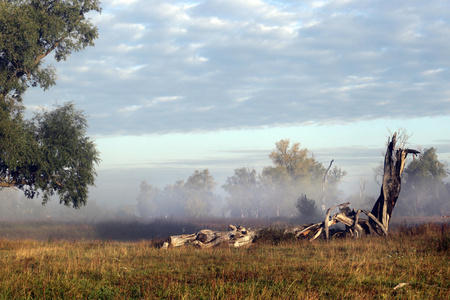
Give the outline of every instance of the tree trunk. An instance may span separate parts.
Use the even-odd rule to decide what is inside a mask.
[[[406,158],[409,153],[418,154],[419,151],[411,149],[407,149],[395,148],[396,144],[396,133],[394,133],[388,144],[385,156],[384,165],[384,173],[380,195],[375,204],[371,212],[378,220],[381,223],[382,227],[375,222],[372,218],[369,218],[369,222],[379,235],[387,234],[390,220],[401,190],[401,175],[405,166]]]

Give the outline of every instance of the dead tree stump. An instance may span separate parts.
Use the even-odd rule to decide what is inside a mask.
[[[373,227],[378,234],[387,234],[390,220],[401,190],[401,177],[405,164],[407,155],[411,153],[415,155],[421,152],[413,149],[404,149],[400,148],[396,149],[396,141],[397,135],[395,132],[392,137],[388,142],[387,148],[384,161],[384,173],[380,195],[375,204],[371,212],[382,225],[384,229],[371,218],[369,220],[370,225]]]

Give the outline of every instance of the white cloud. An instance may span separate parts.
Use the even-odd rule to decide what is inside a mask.
[[[139,105],[131,105],[133,106],[128,106],[120,108],[118,110],[119,113],[130,114],[140,109],[142,107]]]
[[[114,72],[116,75],[117,76],[122,79],[127,79],[136,78],[138,71],[145,67],[147,65],[137,65],[135,66],[129,66],[124,68],[116,67]]]
[[[108,0],[110,1],[106,0],[108,1],[103,1],[112,5],[130,5],[134,3],[139,2],[139,0]]]
[[[182,100],[184,98],[181,96],[159,96],[154,98],[150,100],[145,100],[144,99],[143,104],[144,102],[146,107],[150,107],[154,106],[158,104],[165,103],[169,103]]]
[[[196,56],[188,58],[188,62],[193,63],[203,63],[208,61],[208,58],[197,55]]]
[[[153,99],[157,102],[171,102],[175,101],[180,100],[183,98],[179,96],[159,96],[161,97],[157,97]]]
[[[196,107],[192,110],[199,112],[204,112],[209,111],[215,108],[215,106],[213,105],[209,106],[201,107]]]
[[[433,69],[427,70],[423,72],[423,75],[435,75],[440,73],[444,71],[444,69],[443,68],[439,68],[437,69]]]
[[[121,44],[117,46],[117,51],[120,52],[127,52],[141,49],[145,45],[141,44],[137,45],[131,45]]]
[[[395,118],[399,114],[391,107],[402,107],[402,117],[411,117],[450,114],[449,61],[448,57],[450,26],[450,8],[445,1],[436,0],[426,1],[413,0],[403,3],[392,1],[325,1],[201,0],[193,2],[148,0],[122,1],[103,1],[103,14],[92,16],[100,30],[100,37],[95,46],[74,54],[67,62],[56,64],[59,78],[57,85],[43,96],[37,92],[28,92],[32,104],[51,104],[55,101],[74,100],[91,116],[91,130],[106,134],[118,132],[129,133],[188,131],[206,128],[212,130],[266,126],[275,124],[349,122],[368,116],[372,118]],[[106,117],[99,119],[99,111]],[[410,105],[404,107],[405,98]]]

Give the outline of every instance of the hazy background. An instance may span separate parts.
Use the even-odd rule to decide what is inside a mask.
[[[194,171],[207,169],[218,184],[216,194],[224,195],[220,187],[236,168],[249,167],[259,172],[271,163],[268,156],[278,140],[288,138],[313,152],[316,160],[327,166],[331,160],[348,173],[340,187],[348,196],[358,192],[360,180],[367,180],[366,192],[377,195],[379,188],[373,182],[373,170],[383,159],[388,132],[403,127],[413,136],[409,139],[411,148],[436,148],[440,161],[450,162],[450,89],[449,85],[450,7],[447,1],[351,1],[301,1],[219,0],[201,1],[103,0],[103,14],[90,16],[101,32],[95,47],[74,54],[67,62],[56,63],[50,58],[45,62],[56,65],[58,76],[57,85],[46,92],[31,88],[24,97],[24,102],[30,112],[41,106],[47,107],[71,100],[89,116],[90,134],[95,140],[101,153],[102,162],[98,168],[97,186],[91,189],[90,201],[104,207],[116,208],[125,205],[136,205],[142,180],[159,188],[180,180],[186,180]]]

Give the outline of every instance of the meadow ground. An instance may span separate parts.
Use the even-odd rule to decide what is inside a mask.
[[[56,239],[40,240],[36,239],[0,238],[0,299],[333,299],[450,299],[450,227],[448,223],[435,224],[429,223],[415,226],[400,225],[387,237],[368,237],[356,240],[350,239],[338,239],[327,241],[286,241],[268,237],[261,239],[248,248],[233,249],[225,246],[213,249],[201,250],[191,247],[164,250],[158,249],[159,240],[123,241],[86,239],[82,238],[70,240]],[[85,236],[96,236],[88,228]]]

